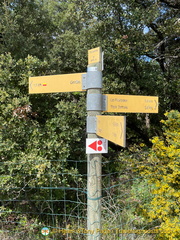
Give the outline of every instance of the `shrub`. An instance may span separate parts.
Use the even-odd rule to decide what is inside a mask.
[[[180,186],[180,112],[173,110],[165,114],[168,120],[162,120],[164,133],[164,138],[154,137],[152,141],[153,145],[148,159],[145,165],[141,169],[142,173],[154,187],[152,192],[153,198],[148,206],[146,210],[148,217],[150,221],[158,220],[159,224],[159,230],[158,239],[180,239],[180,190],[179,192]]]

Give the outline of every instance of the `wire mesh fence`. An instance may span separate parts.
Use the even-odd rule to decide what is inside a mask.
[[[41,160],[39,161],[34,161],[25,164],[34,164],[37,166],[33,172],[29,170],[26,172],[21,170],[22,162],[1,162],[0,168],[8,170],[0,175],[1,180],[0,207],[0,239],[50,239],[58,240],[73,239],[87,239],[87,234],[92,234],[86,229],[87,215],[87,160]],[[146,182],[139,178],[135,178],[128,169],[121,167],[121,160],[111,161],[104,160],[102,166],[102,229],[97,229],[102,235],[102,239],[153,239],[155,233],[147,231],[147,227],[140,216],[137,215],[136,211],[139,205],[143,203],[149,196],[150,189]],[[50,234],[44,236],[41,231],[42,227],[46,227],[50,230]],[[12,171],[14,163],[16,171]],[[144,186],[147,188],[144,193]]]

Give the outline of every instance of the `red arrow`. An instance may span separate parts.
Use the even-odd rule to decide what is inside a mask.
[[[97,141],[96,141],[92,143],[87,147],[93,148],[92,149],[96,151],[97,151]]]

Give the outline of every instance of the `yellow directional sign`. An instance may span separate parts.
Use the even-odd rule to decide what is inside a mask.
[[[102,60],[102,52],[101,47],[99,47],[92,49],[88,50],[88,65],[89,65],[103,61]]]
[[[29,80],[29,92],[30,94],[41,93],[46,93],[65,92],[70,92],[83,91],[82,88],[82,82],[83,74],[86,74],[84,73],[74,73],[76,74],[72,74],[54,75],[44,76],[34,77],[30,77]]]
[[[121,112],[140,113],[158,113],[158,97],[152,96],[147,96],[127,95],[122,95],[106,94],[107,98],[106,112]]]
[[[123,147],[127,146],[126,145],[126,117],[124,116],[106,116],[98,115],[97,118],[97,126],[96,133],[97,135],[115,143]]]

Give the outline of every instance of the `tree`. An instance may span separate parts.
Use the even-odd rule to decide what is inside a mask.
[[[159,96],[160,105],[159,114],[149,116],[150,124],[150,128],[142,127],[142,122],[145,121],[145,116],[142,114],[135,115],[129,114],[128,119],[131,130],[127,132],[130,143],[133,139],[134,135],[138,136],[140,132],[140,138],[148,145],[148,141],[145,136],[149,138],[156,134],[160,134],[157,122],[158,119],[162,119],[164,112],[173,109],[179,109],[179,95],[177,89],[179,89],[179,49],[178,45],[179,39],[178,3],[173,8],[170,0],[169,4],[162,1],[138,1],[103,1],[103,5],[99,3],[102,1],[95,2],[100,6],[94,9],[94,15],[97,16],[97,21],[94,25],[96,30],[95,35],[95,39],[100,39],[100,35],[104,37],[101,40],[105,53],[105,69],[104,73],[105,87],[106,92],[130,94],[141,95],[155,95]]]
[[[180,7],[180,5],[175,1],[166,0],[168,1],[159,0],[161,1],[148,1],[152,4],[146,4],[142,1],[135,1],[139,8],[144,12],[143,17],[144,24],[149,28],[146,34],[146,40],[147,50],[145,54],[146,56],[150,57],[153,61],[157,61],[159,65],[163,75],[163,80],[161,84],[165,105],[162,107],[166,110],[175,109],[179,109],[179,103],[178,98],[178,94],[176,90],[179,85],[179,59],[180,55],[179,48],[179,44],[180,40],[179,35],[180,24],[178,14]]]
[[[0,26],[0,99],[1,103],[0,110],[1,114],[0,119],[1,142],[0,153],[1,165],[0,169],[4,199],[10,196],[16,199],[20,197],[24,198],[24,191],[17,191],[11,192],[10,188],[17,187],[22,190],[24,185],[30,187],[35,187],[35,180],[29,175],[33,174],[38,179],[40,186],[45,186],[51,176],[46,174],[50,169],[55,172],[62,170],[62,165],[54,160],[65,159],[64,166],[70,173],[76,171],[73,166],[66,163],[66,159],[85,159],[85,139],[86,135],[85,126],[86,117],[85,102],[85,93],[63,93],[40,95],[28,95],[28,76],[35,76],[80,72],[85,72],[87,64],[87,50],[101,45],[105,53],[104,60],[105,68],[103,74],[103,92],[109,94],[159,95],[160,101],[160,113],[155,115],[135,114],[127,114],[127,138],[128,146],[141,142],[150,145],[149,137],[162,134],[158,119],[162,118],[165,111],[179,108],[178,98],[179,76],[179,27],[178,12],[179,4],[169,0],[149,1],[131,0],[92,0],[88,1],[72,0],[66,1],[50,0],[9,0],[0,2],[0,12],[2,16]],[[119,148],[112,143],[111,147],[115,149],[114,159],[119,153]],[[53,178],[52,183],[56,185],[63,180]],[[64,178],[63,183],[68,185],[71,179]],[[26,193],[26,198],[34,196],[33,192]],[[41,191],[42,195],[46,199],[46,193]],[[106,158],[112,158],[111,154]],[[50,160],[55,161],[52,165]],[[16,164],[21,161],[22,165]],[[150,125],[145,124],[150,121]]]
[[[34,200],[40,199],[48,200],[49,192],[39,188],[49,186],[50,181],[54,187],[65,186],[67,187],[74,178],[76,171],[76,166],[67,163],[65,159],[82,159],[82,141],[85,137],[83,129],[85,123],[80,120],[84,117],[84,112],[79,110],[82,104],[78,99],[79,97],[67,95],[65,100],[69,99],[69,102],[65,102],[62,94],[58,95],[48,96],[30,96],[27,94],[28,88],[28,76],[37,75],[47,70],[48,66],[47,61],[41,61],[35,57],[29,56],[25,59],[16,60],[12,58],[10,54],[0,55],[0,99],[1,103],[0,114],[0,171],[1,179],[0,184],[2,201],[8,199],[13,199],[20,202],[24,200],[28,201],[29,209],[33,212],[40,208],[40,202]],[[24,212],[27,204],[17,205],[16,208],[9,202],[9,204],[3,204],[3,209],[7,207],[11,210]],[[62,195],[62,189],[55,192],[59,199]],[[57,172],[67,171],[68,174],[62,177]],[[56,209],[62,208],[57,202]],[[47,208],[49,207],[48,202],[46,202]],[[72,114],[76,114],[73,119]],[[36,192],[36,188],[41,189]]]
[[[1,3],[0,10],[1,14],[0,31],[1,36],[0,49],[0,53],[10,52],[13,57],[17,59],[26,58],[28,54],[43,59],[49,50],[52,44],[54,28],[53,24],[47,12],[40,1],[32,0],[18,0],[14,1],[5,1]]]
[[[14,59],[24,59],[28,54],[33,55],[48,62],[46,69],[38,72],[38,75],[44,75],[62,73],[85,72],[87,63],[87,50],[93,47],[101,46],[105,52],[105,69],[103,73],[104,79],[104,84],[103,89],[104,93],[147,95],[159,95],[160,101],[160,113],[148,115],[142,114],[127,114],[127,134],[128,144],[140,141],[150,145],[149,138],[156,134],[161,134],[160,127],[157,122],[165,111],[172,108],[178,108],[178,64],[178,50],[177,43],[178,25],[177,10],[178,4],[172,7],[172,3],[162,3],[162,1],[125,1],[121,0],[111,1],[80,1],[76,0],[72,1],[39,1],[41,0],[27,1],[20,0],[18,1],[6,1],[0,5],[3,16],[1,24],[2,33],[1,52],[10,52]],[[84,94],[77,93],[75,94],[58,94],[42,96],[31,96],[30,101],[34,109],[41,113],[38,120],[41,125],[53,118],[52,115],[57,113],[56,107],[60,100],[63,106],[67,106],[66,111],[62,113],[67,115],[68,120],[71,113],[69,101],[79,102],[81,108],[80,112],[84,113],[85,103]],[[172,39],[172,43],[165,47],[164,55],[157,49],[156,45],[160,44],[159,34],[164,36],[164,39]],[[85,121],[85,114],[80,114],[79,120]],[[158,31],[153,30],[154,22],[158,25]],[[77,125],[85,129],[81,122],[77,120]],[[79,130],[78,136],[84,140],[85,132],[83,134],[83,138]],[[161,66],[162,60],[164,68],[168,70],[164,72]],[[79,115],[79,107],[73,116]],[[47,101],[39,101],[39,99],[46,99]],[[151,124],[146,124],[149,120]]]

